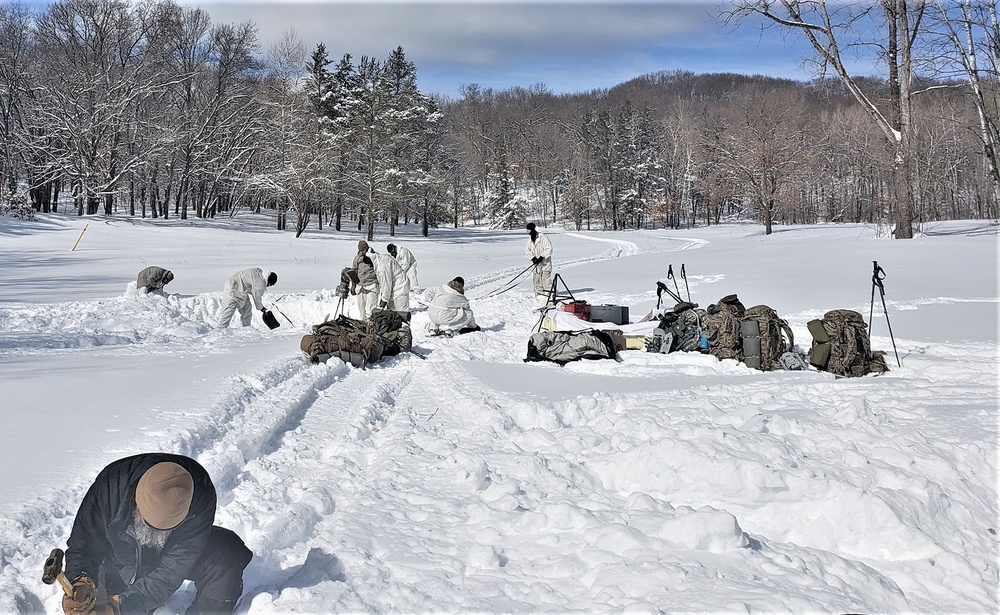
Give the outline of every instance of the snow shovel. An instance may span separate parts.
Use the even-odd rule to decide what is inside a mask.
[[[262,318],[263,322],[267,325],[269,329],[273,330],[279,327],[280,323],[271,311],[266,309],[262,311]]]

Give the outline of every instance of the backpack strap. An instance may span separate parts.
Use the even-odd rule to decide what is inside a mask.
[[[794,335],[792,330],[790,326],[786,320],[778,318],[778,323],[781,329],[785,336],[787,343],[785,350],[785,352],[792,351],[794,347]]]

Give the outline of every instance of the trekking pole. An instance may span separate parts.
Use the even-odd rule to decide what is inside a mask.
[[[685,266],[682,262],[681,269],[681,275],[684,281],[688,302],[691,302],[691,297],[685,270]]]
[[[678,285],[672,269],[672,264],[668,266],[668,271],[667,276],[668,280],[672,280],[675,288],[675,294],[673,295],[679,303],[681,300]]]
[[[874,300],[875,288],[878,287],[883,308],[886,318],[888,328],[898,366],[901,367],[901,364],[895,342],[884,297],[885,293],[884,286],[882,281],[886,275],[883,269],[878,265],[877,261],[873,261],[872,290],[872,296],[870,308],[869,327],[869,338],[871,334]]]
[[[673,299],[674,299],[675,303],[680,303],[682,300],[680,296],[676,294],[672,291],[661,281],[657,281],[657,285],[658,307],[659,309],[659,301],[662,293],[665,292]]]

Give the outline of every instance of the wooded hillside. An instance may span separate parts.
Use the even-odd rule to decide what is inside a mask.
[[[311,228],[355,226],[370,237],[376,224],[422,224],[425,235],[436,225],[484,224],[513,229],[528,220],[584,230],[700,226],[735,218],[760,220],[769,234],[776,223],[863,222],[887,229],[945,218],[998,218],[998,180],[993,157],[998,131],[997,25],[988,14],[926,16],[917,50],[951,58],[909,82],[908,181],[912,199],[900,220],[898,155],[844,81],[835,77],[804,82],[733,74],[699,75],[682,71],[646,74],[607,90],[557,95],[540,84],[497,91],[468,83],[456,99],[440,99],[419,91],[417,68],[399,47],[382,59],[344,54],[334,61],[323,44],[309,51],[291,35],[267,50],[259,49],[255,23],[213,24],[205,11],[162,0],[136,4],[114,0],[61,0],[38,12],[10,3],[0,8],[0,205],[8,211],[164,218],[212,217],[246,210],[276,210],[279,229],[290,223],[297,236]],[[891,118],[898,100],[892,79],[853,77],[865,98]],[[945,26],[977,32],[971,47],[983,46],[973,73],[945,70],[963,61],[962,48],[948,50]]]

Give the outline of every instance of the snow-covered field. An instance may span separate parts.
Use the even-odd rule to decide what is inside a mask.
[[[876,292],[872,346],[886,352],[891,371],[879,377],[840,380],[821,372],[761,372],[701,354],[625,352],[616,360],[524,364],[527,339],[539,320],[529,283],[485,299],[524,268],[524,232],[442,228],[423,239],[410,226],[371,242],[380,252],[392,240],[413,250],[424,286],[462,276],[483,331],[450,339],[426,335],[427,312],[414,313],[415,351],[360,370],[338,363],[311,365],[297,347],[301,336],[336,309],[339,274],[355,254],[358,232],[310,232],[301,239],[271,230],[271,220],[162,222],[94,219],[72,252],[86,220],[47,216],[36,222],[0,221],[0,613],[60,613],[58,589],[40,582],[43,561],[53,547],[64,547],[79,502],[99,468],[122,455],[157,450],[193,455],[209,470],[219,491],[218,523],[239,533],[254,552],[238,613],[627,612],[840,612],[994,613],[998,612],[998,228],[980,222],[935,223],[913,241],[893,241],[861,226],[780,227],[768,238],[754,225],[728,225],[683,231],[575,232],[550,229],[555,266],[577,298],[629,306],[634,320],[656,306],[655,283],[684,264],[692,299],[704,307],[733,292],[748,306],[766,302],[790,321],[800,348],[809,349],[808,321],[835,307],[870,313],[872,260],[884,267],[888,323]],[[233,272],[251,265],[279,273],[264,302],[277,306],[283,327],[214,328],[223,282]],[[139,270],[153,263],[175,271],[166,298],[138,295],[129,287]],[[159,614],[182,613],[195,592],[186,585]],[[896,367],[889,323],[903,367]]]

